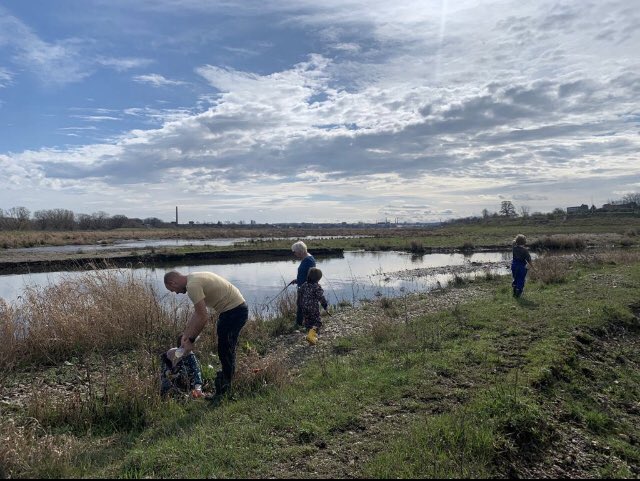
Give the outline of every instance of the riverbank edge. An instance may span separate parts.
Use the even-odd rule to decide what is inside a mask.
[[[58,271],[63,270],[89,270],[98,267],[110,266],[115,267],[143,267],[148,266],[159,267],[178,264],[189,265],[206,261],[213,264],[222,263],[257,262],[275,261],[293,257],[289,249],[236,249],[215,251],[207,250],[183,253],[171,252],[154,252],[147,250],[142,250],[138,253],[131,253],[123,254],[116,252],[111,252],[98,256],[84,256],[77,254],[66,255],[64,258],[43,260],[27,259],[0,262],[0,275],[21,274]],[[486,252],[501,252],[508,249],[503,245],[493,245],[466,249],[451,247],[426,247],[419,250],[404,249],[385,247],[373,250],[363,250],[369,252],[386,252],[391,251],[404,252],[418,256],[432,254],[452,254],[459,253],[470,254]],[[340,258],[344,256],[345,248],[316,248],[311,252],[314,256],[322,258]]]
[[[144,252],[122,255],[118,254],[87,257],[74,256],[61,259],[8,261],[0,262],[0,275],[48,272],[63,270],[87,270],[106,267],[159,267],[178,264],[189,265],[206,261],[214,264],[219,263],[261,262],[293,257],[290,249],[237,249],[239,250],[201,251],[184,253],[166,252]],[[313,255],[321,258],[325,257],[343,257],[344,250],[340,248],[320,248],[313,251]]]

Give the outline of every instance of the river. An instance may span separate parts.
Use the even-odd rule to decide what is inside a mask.
[[[356,304],[362,300],[381,296],[394,297],[408,292],[427,291],[450,282],[456,270],[463,269],[466,274],[473,276],[488,270],[500,274],[507,274],[512,252],[475,253],[470,255],[455,254],[427,254],[418,256],[404,252],[356,252],[344,252],[344,258],[318,259],[317,267],[323,271],[323,278],[320,283],[330,304],[345,302]],[[249,304],[257,307],[264,306],[275,296],[296,276],[298,261],[293,260],[207,265],[174,266],[159,268],[140,268],[134,270],[135,275],[152,284],[160,294],[168,294],[163,284],[163,277],[166,272],[174,269],[185,273],[201,271],[212,271],[226,278],[240,289]],[[63,278],[85,273],[57,272],[0,276],[0,296],[10,303],[17,302],[25,287],[53,286]],[[428,273],[417,276],[400,274],[426,269]]]

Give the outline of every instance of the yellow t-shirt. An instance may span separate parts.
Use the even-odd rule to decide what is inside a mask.
[[[188,275],[187,288],[187,293],[194,305],[204,299],[207,306],[214,309],[219,314],[228,311],[242,304],[245,300],[239,290],[233,285],[225,279],[211,272],[195,272]]]

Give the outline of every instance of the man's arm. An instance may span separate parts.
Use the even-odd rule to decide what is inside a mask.
[[[193,348],[193,344],[190,339],[195,339],[203,330],[208,320],[208,313],[204,299],[194,305],[194,312],[191,317],[186,326],[182,336],[181,345],[188,354]]]

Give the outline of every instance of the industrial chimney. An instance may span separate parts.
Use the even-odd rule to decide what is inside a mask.
[[[175,222],[177,227],[178,225],[178,206],[176,206],[176,220]]]

